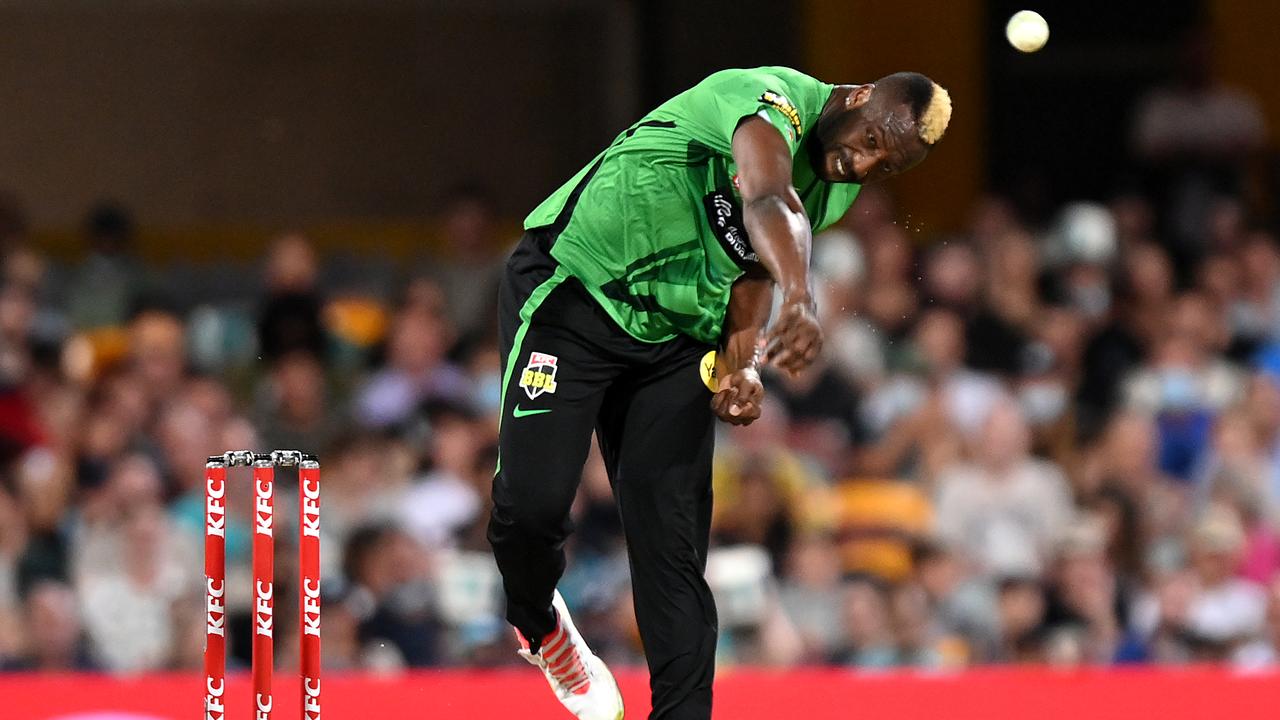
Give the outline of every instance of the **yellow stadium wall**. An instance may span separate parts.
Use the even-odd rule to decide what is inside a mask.
[[[134,249],[138,256],[152,262],[185,261],[199,263],[222,261],[250,261],[263,256],[271,240],[285,231],[299,231],[308,236],[319,251],[326,254],[345,253],[386,255],[402,261],[447,254],[440,226],[427,218],[359,219],[303,222],[288,226],[244,222],[175,224],[146,224],[139,228]],[[80,257],[84,249],[79,233],[72,228],[34,231],[32,238],[38,248],[56,258],[68,260]],[[499,242],[514,242],[520,231],[519,219],[509,218],[503,221]]]

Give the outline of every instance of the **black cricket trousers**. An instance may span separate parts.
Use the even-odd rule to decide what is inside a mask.
[[[683,336],[661,343],[644,343],[628,335],[549,253],[555,235],[531,231],[523,237],[507,264],[500,292],[500,329],[504,379],[498,467],[493,486],[494,505],[488,531],[507,596],[507,620],[531,640],[553,632],[552,593],[565,568],[564,544],[572,529],[569,516],[593,433],[595,429],[625,531],[636,614],[650,674],[653,707],[651,720],[705,720],[710,718],[717,622],[713,598],[704,577],[711,516],[711,469],[714,432],[709,390],[701,378],[699,363],[713,347]]]

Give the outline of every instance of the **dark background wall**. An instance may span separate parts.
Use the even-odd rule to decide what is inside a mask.
[[[170,253],[175,235],[212,252],[258,244],[267,228],[301,224],[322,244],[349,244],[353,225],[391,249],[420,242],[443,190],[458,181],[479,180],[496,188],[503,211],[515,221],[644,111],[720,67],[787,63],[834,82],[863,82],[902,68],[924,71],[951,88],[957,110],[950,133],[928,164],[893,183],[892,190],[926,235],[960,227],[976,196],[991,187],[1025,195],[1028,207],[1072,197],[1101,197],[1115,188],[1134,100],[1143,89],[1167,76],[1181,30],[1198,17],[1207,21],[1217,41],[1219,74],[1258,96],[1272,119],[1280,117],[1280,85],[1259,68],[1280,67],[1280,47],[1267,33],[1280,24],[1280,3],[1185,0],[968,0],[888,5],[867,0],[741,0],[737,2],[682,2],[678,0],[195,0],[179,3],[139,0],[11,0],[0,7],[0,184],[21,196],[44,243],[71,252],[75,225],[93,200],[114,196],[135,209],[144,227],[143,252]],[[1002,39],[1007,15],[1023,6],[1042,10],[1052,25],[1049,47],[1030,57],[1013,52]]]
[[[711,72],[727,67],[751,67],[763,65],[785,65],[799,67],[803,65],[804,3],[799,0],[728,2],[690,2],[679,0],[639,0],[632,3],[638,20],[640,63],[641,97],[646,107],[655,105],[696,83]]]
[[[892,182],[891,189],[898,198],[904,219],[925,238],[963,223],[976,195],[987,185],[983,143],[988,94],[984,36],[986,3],[981,0],[899,3],[890,7],[875,0],[806,0],[804,60],[819,76],[840,82],[866,82],[903,69],[926,73],[951,91],[955,111],[945,140],[932,152],[929,161]]]
[[[1041,52],[1026,56],[1011,48],[1005,38],[1005,23],[1014,12],[1029,6],[1025,0],[990,0],[984,35],[989,87],[989,122],[986,129],[987,170],[992,188],[1015,197],[1032,217],[1067,199],[1105,199],[1133,178],[1124,176],[1129,162],[1130,125],[1136,105],[1146,90],[1169,79],[1180,45],[1191,27],[1208,20],[1198,0],[1164,0],[1155,12],[1152,3],[1139,0],[1052,0],[1030,4],[1051,20],[1051,43]]]
[[[38,226],[74,222],[90,201],[107,194],[133,205],[145,221],[163,223],[235,219],[304,221],[329,217],[418,215],[428,211],[445,185],[472,177],[498,187],[511,209],[528,206],[587,159],[625,121],[616,88],[627,85],[626,69],[614,61],[617,2],[490,2],[414,3],[376,0],[273,2],[113,3],[6,3],[0,7],[0,186],[18,189]]]

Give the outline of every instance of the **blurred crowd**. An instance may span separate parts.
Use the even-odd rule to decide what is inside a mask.
[[[1151,95],[1134,122],[1134,180],[1103,202],[1071,202],[1036,220],[999,194],[981,200],[962,234],[937,238],[911,225],[886,191],[867,188],[842,223],[815,239],[815,284],[828,347],[818,364],[797,377],[767,376],[766,414],[750,428],[720,428],[714,481],[716,501],[708,576],[719,601],[722,664],[943,668],[995,663],[1081,664],[1227,662],[1250,667],[1280,664],[1280,239],[1260,208],[1249,169],[1265,141],[1260,118],[1248,99],[1191,77]],[[500,665],[519,661],[502,615],[500,583],[484,537],[495,456],[500,364],[495,327],[496,284],[510,243],[485,190],[463,186],[451,194],[440,215],[442,247],[417,263],[392,264],[358,256],[321,258],[303,234],[275,238],[253,269],[148,265],[135,256],[135,221],[126,207],[105,203],[88,214],[82,257],[55,262],[29,240],[19,200],[5,197],[0,208],[0,670],[137,672],[199,667],[203,638],[201,545],[204,457],[231,448],[298,448],[322,456],[323,663],[330,670]],[[593,453],[583,473],[563,590],[586,637],[607,661],[642,663],[620,524],[601,459]],[[250,634],[250,485],[230,483],[227,541],[231,655],[247,666]],[[277,487],[277,656],[283,665],[296,658],[296,487],[282,470]],[[1201,124],[1186,106],[1221,107]]]

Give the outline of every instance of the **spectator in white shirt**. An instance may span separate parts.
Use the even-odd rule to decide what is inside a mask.
[[[1000,402],[991,410],[973,446],[972,461],[943,471],[939,479],[937,505],[937,534],[988,576],[1038,574],[1072,516],[1072,503],[1066,478],[1058,466],[1030,455],[1030,434],[1026,421],[1016,403],[1006,399]]]

